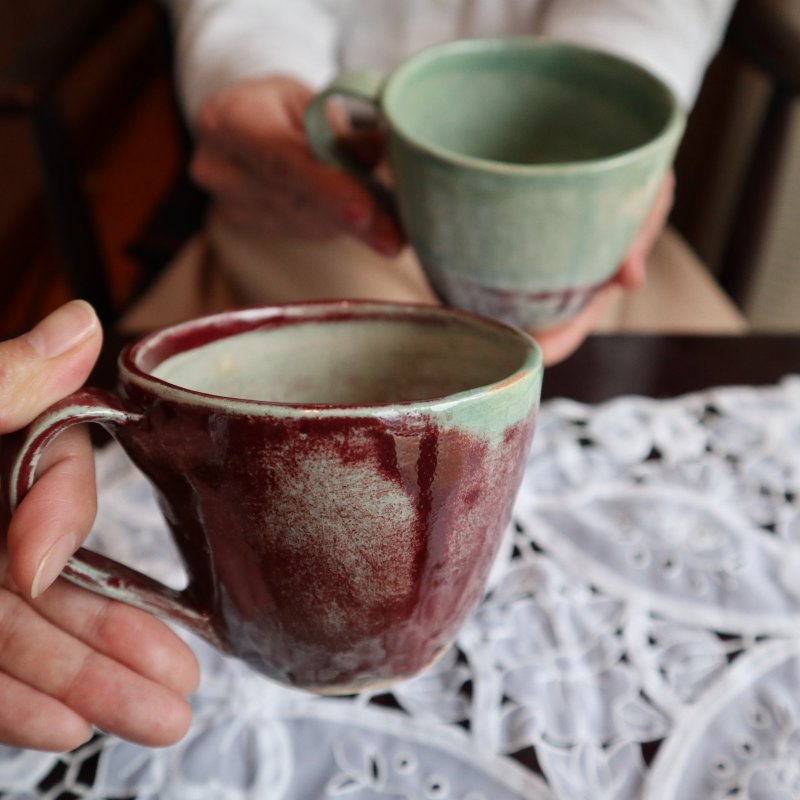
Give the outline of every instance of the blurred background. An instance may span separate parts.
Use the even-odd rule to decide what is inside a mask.
[[[81,296],[92,301],[106,324],[111,325],[203,222],[204,198],[185,175],[190,142],[173,91],[171,44],[167,17],[156,0],[13,0],[0,6],[0,337],[27,328],[68,297]],[[710,68],[677,158],[677,193],[672,222],[757,331],[792,331],[800,328],[800,0],[740,0],[721,50]]]

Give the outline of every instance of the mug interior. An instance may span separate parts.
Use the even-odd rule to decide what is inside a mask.
[[[567,163],[607,158],[645,145],[665,131],[677,107],[673,96],[664,84],[644,70],[620,58],[572,45],[525,38],[464,41],[426,51],[399,69],[388,84],[383,105],[391,124],[405,137],[424,146],[482,160],[525,165]]]
[[[507,379],[539,355],[534,343],[525,335],[499,323],[443,309],[349,304],[293,306],[233,313],[187,323],[145,339],[131,353],[130,359],[140,373],[189,391],[235,399],[294,405],[359,406],[431,400],[491,385]]]

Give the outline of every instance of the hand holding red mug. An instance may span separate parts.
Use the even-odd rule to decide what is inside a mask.
[[[194,690],[198,679],[196,660],[186,646],[163,624],[148,614],[86,592],[55,577],[90,530],[96,508],[92,449],[85,429],[71,428],[48,448],[37,465],[37,482],[11,518],[2,509],[5,548],[0,557],[0,742],[10,746],[60,751],[74,748],[92,736],[92,725],[151,747],[173,743],[185,734],[191,715],[185,697]],[[25,335],[0,343],[0,436],[6,440],[54,402],[78,388],[85,381],[99,353],[103,333],[89,304],[76,300],[61,307]]]
[[[426,305],[331,301],[240,310],[192,320],[150,334],[124,350],[119,360],[118,394],[85,388],[54,404],[31,424],[13,459],[6,488],[12,505],[24,506],[37,489],[34,467],[51,442],[81,422],[95,421],[110,431],[158,490],[161,508],[188,571],[188,587],[178,592],[101,554],[81,549],[63,570],[66,577],[84,587],[178,622],[272,679],[293,687],[321,693],[351,693],[418,674],[445,651],[482,594],[487,574],[508,521],[533,434],[542,376],[541,350],[529,336],[509,326],[455,310]]]

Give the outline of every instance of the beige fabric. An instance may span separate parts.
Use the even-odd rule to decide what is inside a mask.
[[[239,297],[250,303],[261,304],[335,298],[367,299],[406,302],[436,302],[417,262],[409,248],[396,258],[387,259],[348,235],[322,242],[266,238],[254,232],[235,227],[218,217],[212,217],[207,226],[214,260],[223,268]]]
[[[187,243],[144,295],[128,309],[116,326],[122,331],[141,332],[206,314],[223,310],[240,304],[240,299],[234,293],[224,273],[211,261],[207,234],[196,235]]]
[[[413,254],[408,250],[390,262],[349,237],[320,243],[265,239],[230,226],[221,219],[211,217],[206,232],[191,241],[151,289],[127,314],[119,327],[129,331],[140,331],[235,306],[334,298],[362,298],[401,301],[435,302]],[[661,237],[648,262],[648,280],[643,290],[620,293],[597,328],[604,331],[736,333],[746,329],[745,319],[713,281],[708,272],[677,233],[668,228]]]
[[[742,333],[749,327],[746,318],[720,288],[707,269],[680,235],[669,226],[661,235],[648,259],[646,285],[640,290],[621,293],[599,324],[597,330],[607,332],[703,333]]]

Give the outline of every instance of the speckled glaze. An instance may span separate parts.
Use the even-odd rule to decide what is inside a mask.
[[[118,397],[86,389],[54,407],[31,427],[10,479],[14,505],[32,483],[36,461],[47,442],[71,423],[91,419],[107,426],[156,488],[163,512],[188,569],[189,586],[177,593],[103,557],[82,550],[65,573],[80,584],[174,619],[281,683],[320,692],[348,692],[410,676],[429,665],[446,648],[478,599],[517,491],[534,426],[542,371],[539,351],[532,339],[509,327],[464,313],[430,307],[338,302],[246,310],[194,321],[148,336],[121,355]]]
[[[410,59],[385,79],[370,72],[341,74],[310,106],[305,122],[309,143],[319,157],[376,186],[337,146],[327,125],[324,106],[329,97],[340,95],[359,98],[375,104],[388,132],[388,152],[397,205],[402,223],[434,290],[449,304],[492,316],[527,329],[546,327],[570,318],[617,269],[654,198],[683,131],[686,116],[666,85],[639,67],[620,58],[578,46],[526,37],[466,40],[439,45]]]

